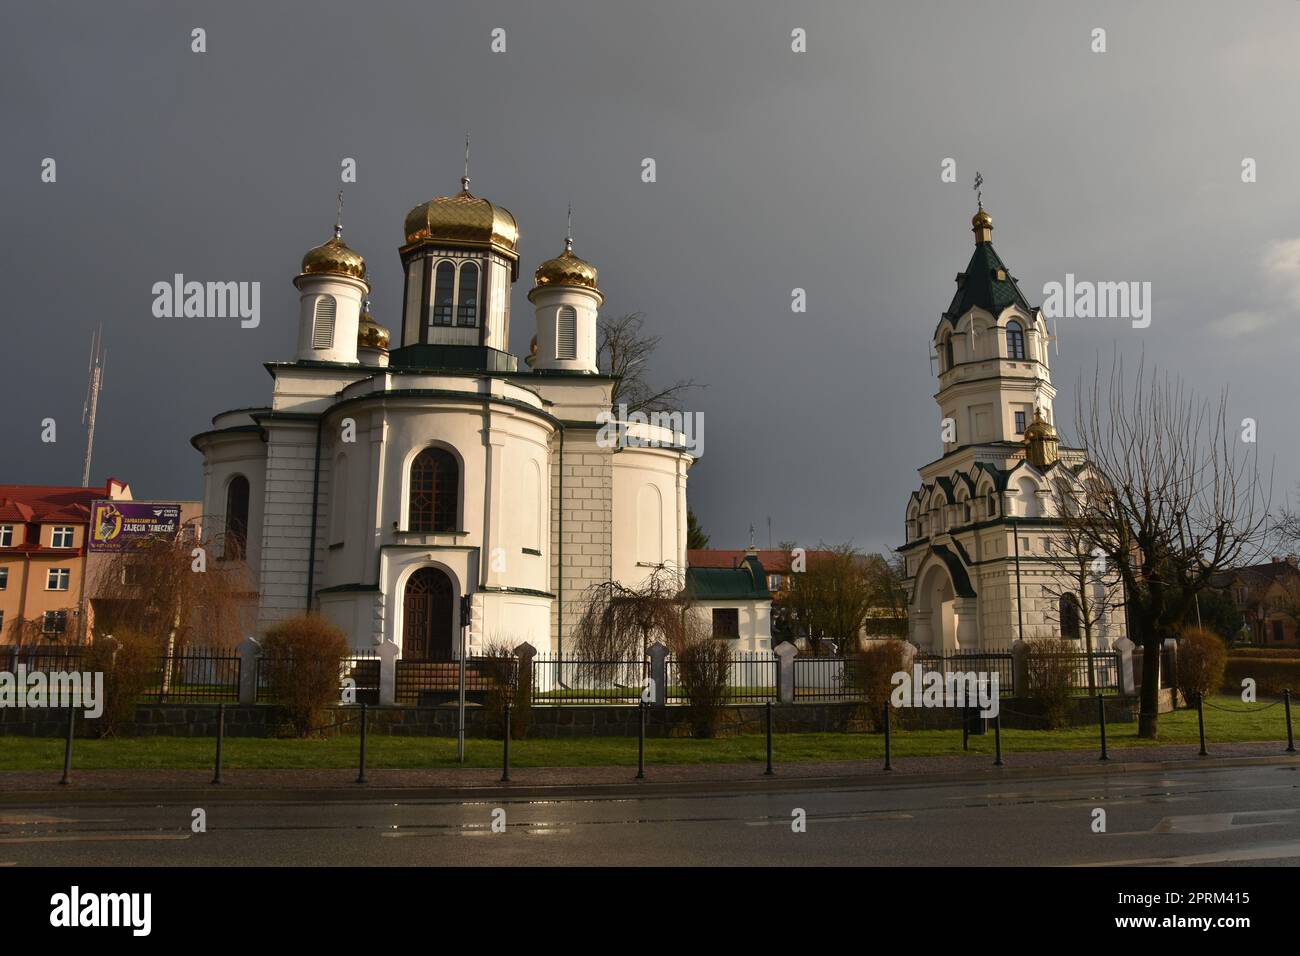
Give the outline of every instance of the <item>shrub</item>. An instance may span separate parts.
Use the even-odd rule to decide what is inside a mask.
[[[141,696],[156,685],[160,679],[162,650],[158,642],[132,631],[120,631],[115,636],[102,638],[89,646],[84,664],[86,671],[104,673],[104,694],[103,711],[100,717],[92,723],[92,732],[99,737],[115,736],[125,725],[133,723],[136,705]]]
[[[676,655],[677,676],[688,704],[688,720],[694,737],[711,738],[716,734],[718,720],[722,707],[726,704],[731,660],[729,643],[707,636],[693,636],[679,644]]]
[[[1242,681],[1248,678],[1254,680],[1257,693],[1261,695],[1280,696],[1284,690],[1300,691],[1300,659],[1292,656],[1267,657],[1256,655],[1240,655],[1234,650],[1227,658],[1224,678],[1220,685],[1225,694],[1240,695],[1242,691]]]
[[[1227,650],[1223,640],[1212,631],[1194,628],[1184,630],[1178,641],[1176,660],[1176,682],[1178,690],[1187,702],[1192,703],[1198,694],[1209,695],[1214,693],[1223,683],[1227,660]]]
[[[479,664],[487,684],[486,706],[495,725],[504,733],[506,702],[512,703],[511,720],[511,737],[516,738],[524,736],[529,723],[529,712],[531,705],[531,689],[527,684],[527,676],[521,673],[514,650],[509,642],[493,641],[487,644]]]
[[[1028,681],[1026,696],[1041,707],[1049,729],[1057,729],[1066,725],[1069,703],[1074,691],[1077,655],[1074,642],[1053,638],[1028,641],[1027,675]]]
[[[348,641],[343,631],[317,614],[306,614],[279,621],[266,632],[261,665],[274,698],[285,711],[296,732],[301,736],[307,736],[324,722],[330,705],[340,700],[340,659],[349,653]]]
[[[885,719],[883,705],[890,700],[894,674],[907,670],[908,655],[906,642],[895,639],[882,640],[871,640],[864,642],[862,649],[846,661],[845,683],[866,701],[866,722],[874,731],[883,732]],[[889,712],[890,727],[896,727],[900,716],[894,707],[890,707]]]

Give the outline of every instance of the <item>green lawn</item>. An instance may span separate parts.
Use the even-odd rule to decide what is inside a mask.
[[[73,769],[201,769],[213,766],[213,739],[140,738],[115,740],[76,740]],[[350,736],[316,740],[226,738],[224,762],[229,769],[314,769],[351,768],[357,765],[358,738]],[[513,741],[512,764],[518,767],[559,766],[635,766],[637,753],[636,738],[595,738]],[[1269,701],[1248,705],[1233,697],[1218,697],[1208,703],[1231,709],[1233,714],[1206,707],[1206,729],[1211,751],[1215,742],[1277,741],[1280,752],[1285,743],[1285,724],[1282,706],[1269,707]],[[687,764],[763,762],[765,753],[765,737],[753,735],[712,740],[649,739],[646,746],[648,764]],[[774,759],[779,762],[850,760],[881,761],[884,747],[881,734],[779,734],[774,741]],[[454,738],[370,736],[368,746],[369,768],[413,769],[456,766]],[[61,770],[63,740],[0,736],[0,770]],[[1004,730],[1003,743],[1006,754],[1029,751],[1099,748],[1096,726],[1057,731]],[[1107,729],[1110,747],[1197,743],[1196,711],[1184,710],[1160,718],[1161,739],[1153,742],[1136,738],[1136,724],[1113,724]],[[897,757],[962,754],[960,731],[897,731],[893,736],[893,754]],[[500,766],[501,741],[472,739],[467,742],[467,766],[478,767]],[[990,734],[970,739],[970,755],[992,755],[995,738]]]

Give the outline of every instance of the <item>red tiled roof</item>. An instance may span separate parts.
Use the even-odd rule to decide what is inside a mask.
[[[103,487],[21,485],[0,484],[0,522],[31,523],[45,523],[57,521],[84,523],[89,522],[91,502],[100,499],[130,497],[129,486],[111,477]]]

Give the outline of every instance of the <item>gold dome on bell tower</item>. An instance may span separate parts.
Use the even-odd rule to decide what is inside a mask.
[[[1058,436],[1053,426],[1042,417],[1041,407],[1036,407],[1033,421],[1025,430],[1023,441],[1026,449],[1026,457],[1030,463],[1040,468],[1044,468],[1058,460]]]

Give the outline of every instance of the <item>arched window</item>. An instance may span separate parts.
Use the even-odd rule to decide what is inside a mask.
[[[556,359],[576,359],[576,312],[574,308],[567,306],[560,308],[557,318],[556,337]]]
[[[1066,593],[1060,596],[1058,609],[1061,637],[1066,640],[1078,640],[1080,636],[1080,608],[1078,600],[1073,593]]]
[[[434,291],[430,324],[436,326],[452,326],[455,266],[449,261],[443,261],[438,264],[435,273]]]
[[[943,370],[946,371],[954,368],[954,361],[952,339],[950,335],[945,337],[942,344],[943,364]]]
[[[1022,360],[1026,359],[1024,330],[1017,321],[1009,321],[1006,327],[1007,358]]]
[[[455,457],[443,448],[429,447],[420,452],[411,465],[409,490],[408,527],[410,531],[425,533],[450,532],[458,530],[459,469]]]
[[[336,302],[334,297],[329,295],[322,295],[317,297],[314,304],[313,321],[313,336],[312,345],[314,349],[328,349],[333,348],[336,312]]]
[[[479,266],[471,261],[461,265],[459,272],[459,288],[457,300],[457,325],[464,327],[478,327],[478,306]]]
[[[249,482],[243,475],[236,475],[229,483],[227,489],[223,557],[232,560],[243,560],[246,556],[249,509]]]
[[[663,513],[662,496],[657,486],[647,483],[639,490],[637,500],[637,529],[636,552],[638,564],[646,566],[659,566],[663,564]]]

